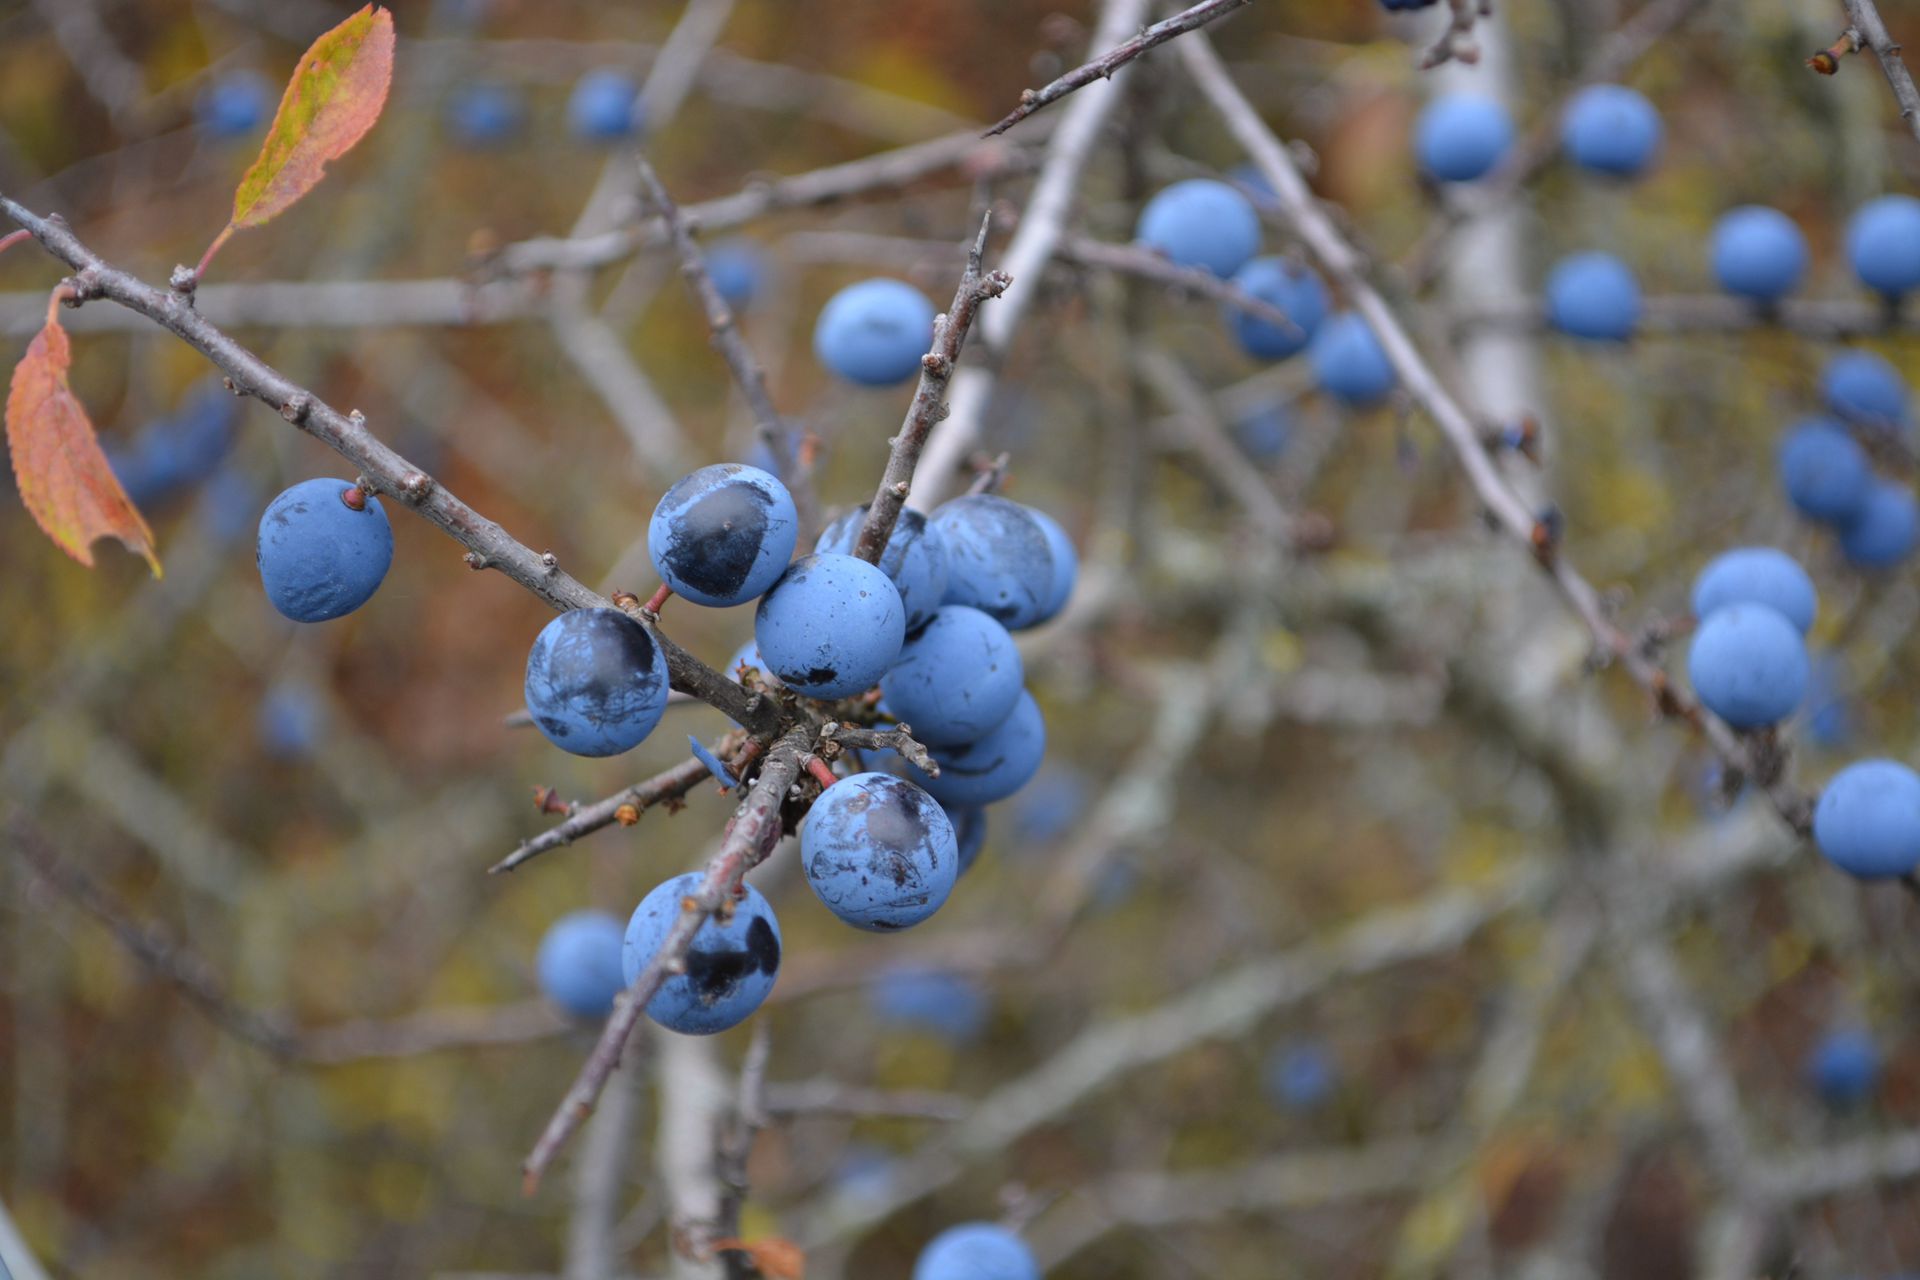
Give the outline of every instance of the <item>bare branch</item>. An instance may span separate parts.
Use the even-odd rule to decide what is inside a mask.
[[[987,137],[997,135],[1036,112],[1098,79],[1110,79],[1118,68],[1168,40],[1215,20],[1250,2],[1246,0],[1204,0],[1192,7],[1147,28],[1103,55],[1057,78],[1041,89],[1023,91],[1018,107],[985,132]]]
[[[894,750],[931,777],[938,777],[939,767],[925,747],[911,736],[910,726],[900,725],[889,729],[869,728],[835,722],[823,726],[820,737],[823,747],[830,743],[857,750]]]
[[[1825,340],[1920,334],[1920,317],[1881,301],[1852,300],[1786,299],[1765,307],[1730,295],[1654,295],[1643,298],[1637,333],[1674,335],[1776,329]],[[1501,299],[1456,312],[1451,319],[1458,329],[1536,330],[1549,327],[1544,302],[1535,298]]]
[[[1909,132],[1920,140],[1920,93],[1901,56],[1901,46],[1893,40],[1873,0],[1842,0],[1851,26],[1878,59]]]
[[[966,267],[947,312],[937,319],[931,348],[922,358],[919,382],[901,430],[892,440],[890,453],[874,498],[869,504],[855,544],[854,555],[877,566],[912,487],[914,473],[933,427],[948,415],[945,395],[978,306],[987,299],[999,297],[1013,281],[1004,271],[982,272],[982,259],[991,223],[991,213],[982,218],[980,229],[968,253]]]
[[[513,853],[488,869],[490,874],[511,871],[540,854],[616,823],[632,825],[650,808],[665,804],[672,805],[712,775],[696,756],[595,802],[575,807],[562,823],[522,842]],[[723,758],[741,744],[745,736],[737,730],[714,742],[710,749]]]

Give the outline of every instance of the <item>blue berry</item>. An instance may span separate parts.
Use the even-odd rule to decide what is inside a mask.
[[[1628,178],[1642,172],[1654,160],[1662,138],[1662,124],[1656,108],[1639,92],[1619,85],[1595,85],[1577,92],[1570,101],[1561,120],[1561,144],[1575,164],[1590,171]]]
[[[393,552],[392,531],[379,501],[366,494],[359,510],[349,506],[344,494],[361,492],[343,480],[316,477],[288,488],[269,504],[259,523],[256,561],[269,599],[280,613],[297,622],[316,622],[337,618],[358,608],[375,593],[390,566]]]
[[[875,278],[845,287],[831,298],[817,318],[813,341],[815,354],[824,366],[842,378],[861,385],[884,386],[898,384],[919,374],[922,358],[931,346],[936,311],[932,303],[914,287],[892,278]]]
[[[1817,608],[1817,595],[1812,580],[1793,557],[1769,547],[1746,547],[1725,552],[1709,563],[1694,580],[1690,603],[1695,617],[1703,620],[1720,608],[1734,603],[1753,603],[1768,606],[1786,617],[1804,634],[1812,628]]]
[[[1865,505],[1873,479],[1865,453],[1848,432],[1832,421],[1817,419],[1800,423],[1783,438],[1778,454],[1778,467],[1787,496],[1805,516],[1841,525],[1852,519]]]
[[[1889,195],[1873,200],[1858,210],[1848,224],[1845,241],[1849,260],[1859,280],[1879,293],[1894,297],[1920,286],[1920,199],[1903,195]]]
[[[1793,623],[1773,609],[1754,603],[1733,603],[1717,609],[1702,622],[1691,643],[1688,659],[1689,676],[1702,703],[1736,730],[1751,730],[1775,724],[1791,715],[1804,696],[1809,676],[1809,662],[1802,636]]]
[[[1902,426],[1908,421],[1907,388],[1901,376],[1889,362],[1874,353],[1860,350],[1847,350],[1837,354],[1828,361],[1821,374],[1821,393],[1830,411],[1856,425],[1884,429]]]
[[[763,285],[767,270],[763,253],[755,242],[740,237],[721,241],[707,248],[705,257],[708,273],[717,290],[730,307],[737,309],[745,308],[755,299]]]
[[[773,474],[740,464],[730,463],[702,467],[671,485],[653,512],[648,529],[649,552],[657,572],[675,593],[695,603],[713,607],[735,606],[765,593],[787,568],[795,548],[799,524],[794,502],[784,485]]]
[[[612,915],[598,911],[578,911],[561,917],[550,926],[539,946],[536,959],[537,976],[542,993],[567,1012],[581,1018],[600,1019],[611,1013],[616,997],[625,987],[622,957],[624,935],[620,922]]]
[[[1046,734],[1043,717],[1032,695],[1023,692],[1011,713],[1003,723],[973,744],[929,750],[941,773],[932,779],[910,764],[905,764],[906,775],[946,806],[974,806],[990,804],[1014,794],[1029,781],[1038,770],[1045,751]]]
[[[1329,305],[1325,289],[1316,273],[1283,257],[1254,258],[1233,275],[1233,284],[1242,291],[1274,307],[1287,317],[1291,325],[1283,326],[1231,307],[1226,310],[1227,322],[1244,351],[1256,358],[1272,360],[1284,359],[1303,349],[1325,316]]]
[[[1626,341],[1637,327],[1641,306],[1640,292],[1631,271],[1618,259],[1603,252],[1584,252],[1561,259],[1548,275],[1546,290],[1548,318],[1554,327],[1570,335],[1596,341]]]
[[[1011,806],[1016,841],[1024,848],[1047,845],[1065,835],[1079,819],[1087,803],[1089,790],[1086,778],[1067,765],[1042,770],[1029,786],[1023,789]]]
[[[1443,182],[1469,182],[1481,178],[1496,167],[1513,142],[1513,127],[1507,111],[1497,100],[1476,94],[1452,93],[1435,97],[1422,111],[1415,125],[1414,147],[1421,167],[1430,177]]]
[[[302,683],[282,681],[276,683],[268,690],[259,707],[257,715],[257,732],[261,744],[272,757],[284,760],[300,759],[310,754],[321,733],[324,720],[324,708],[312,688]]]
[[[520,98],[509,86],[493,83],[479,83],[466,86],[451,97],[447,105],[447,122],[456,139],[469,146],[486,147],[505,142],[520,130],[523,118],[523,108]]]
[[[641,129],[639,86],[629,75],[611,68],[601,68],[586,72],[576,83],[568,102],[568,119],[571,130],[577,137],[591,141],[614,141],[632,136]]]
[[[267,78],[256,71],[244,70],[224,74],[208,83],[196,99],[196,113],[201,129],[214,139],[228,140],[245,137],[263,126],[275,108],[275,88]]]
[[[1439,0],[1381,0],[1386,11],[1415,11],[1434,5]]]
[[[1245,163],[1236,166],[1228,172],[1227,178],[1258,207],[1277,207],[1277,194],[1264,172],[1255,164]]]
[[[537,728],[556,746],[575,755],[600,757],[627,751],[646,738],[663,716],[670,689],[665,655],[644,627],[617,609],[593,608],[564,612],[543,627],[526,660],[525,701]]]
[[[1053,552],[1048,533],[1031,508],[997,495],[967,495],[945,502],[929,519],[946,546],[949,570],[946,602],[971,606],[993,617],[1012,631],[1034,626],[1047,616],[1058,584]]]
[[[1255,461],[1267,462],[1277,458],[1285,452],[1294,430],[1290,413],[1279,404],[1269,404],[1242,415],[1235,423],[1233,429],[1235,439],[1243,450]]]
[[[842,921],[868,931],[894,931],[910,927],[932,916],[949,897],[959,873],[957,847],[951,822],[939,803],[914,783],[888,773],[870,772],[853,775],[824,790],[807,815],[801,831],[801,864],[815,895]]]
[[[1314,1040],[1276,1048],[1267,1059],[1263,1074],[1267,1093],[1280,1105],[1293,1110],[1310,1110],[1319,1106],[1332,1094],[1335,1081],[1335,1065],[1325,1046]]]
[[[1849,562],[1863,569],[1889,569],[1903,562],[1913,550],[1920,531],[1920,511],[1911,490],[1901,483],[1875,479],[1862,506],[1839,530],[1842,550]]]
[[[772,907],[756,887],[744,885],[730,912],[703,922],[687,952],[684,972],[668,976],[646,1007],[647,1016],[665,1028],[683,1034],[717,1034],[741,1023],[762,1004],[775,985],[781,958],[781,935]],[[664,882],[646,895],[636,908],[626,928],[622,956],[624,983],[630,987],[657,953],[681,915],[683,900],[699,892],[703,876],[691,872]]]
[[[1041,1270],[1030,1249],[1017,1235],[995,1224],[981,1222],[958,1225],[945,1230],[928,1243],[915,1262],[911,1280],[1040,1280]]]
[[[1837,1108],[1859,1104],[1872,1094],[1879,1081],[1882,1065],[1879,1051],[1871,1034],[1860,1028],[1836,1028],[1825,1033],[1809,1055],[1806,1068],[1808,1079],[1824,1102]]]
[[[1721,287],[1731,293],[1763,302],[1778,300],[1799,285],[1808,264],[1808,251],[1805,238],[1794,221],[1779,211],[1765,206],[1749,205],[1735,208],[1721,217],[1712,231],[1710,253],[1713,272]]]
[[[1816,659],[1812,664],[1806,710],[1806,730],[1809,738],[1818,745],[1830,748],[1843,746],[1853,734],[1852,717],[1846,696],[1847,679],[1844,667],[1837,656],[1829,654]]]
[[[954,973],[924,969],[901,969],[883,973],[869,989],[869,1006],[878,1022],[930,1033],[953,1044],[963,1044],[976,1038],[984,1029],[991,1011],[988,993],[973,979]]]
[[[1822,853],[1839,868],[1860,878],[1883,878],[1910,875],[1920,864],[1920,776],[1905,765],[1889,759],[1868,759],[1846,766],[1827,783],[1815,808],[1813,825],[1815,842]]]
[[[941,604],[948,588],[949,569],[944,539],[921,512],[903,508],[880,556],[879,567],[899,590],[909,634],[924,626]],[[814,547],[815,552],[853,555],[868,507],[866,503],[834,521],[821,533]]]
[[[899,592],[881,569],[851,556],[827,553],[807,556],[795,562],[762,599],[756,614],[755,639],[772,673],[788,686],[811,697],[827,699],[846,697],[874,686],[898,658],[905,633],[905,615]]]
[[[1259,251],[1261,236],[1260,220],[1250,201],[1230,184],[1210,179],[1190,179],[1167,186],[1150,199],[1140,213],[1134,238],[1180,266],[1202,268],[1222,278],[1231,276]]]
[[[910,725],[915,738],[929,746],[962,744],[978,740],[1006,719],[1024,690],[1024,667],[1017,647],[1007,629],[989,615],[966,605],[942,606],[922,630],[905,643],[894,666],[880,682],[889,713]]]
[[[983,850],[987,834],[987,816],[984,808],[976,806],[944,806],[955,833],[959,876],[964,877]]]
[[[1037,508],[1028,507],[1028,512],[1039,525],[1046,536],[1053,567],[1052,589],[1036,623],[1043,623],[1058,615],[1070,598],[1077,579],[1079,563],[1076,549],[1064,528],[1051,516]]]
[[[1397,385],[1397,374],[1367,321],[1356,312],[1342,312],[1326,319],[1316,331],[1308,349],[1308,358],[1317,384],[1333,398],[1348,406],[1361,407],[1379,402]]]

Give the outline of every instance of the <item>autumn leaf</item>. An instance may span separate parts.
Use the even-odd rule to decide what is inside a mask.
[[[775,1237],[768,1237],[753,1241],[731,1238],[714,1241],[714,1249],[743,1252],[747,1254],[764,1280],[805,1280],[805,1257],[799,1246],[788,1240]]]
[[[5,425],[14,474],[24,504],[44,532],[84,566],[93,566],[91,543],[102,537],[113,537],[146,558],[156,578],[162,575],[150,529],[111,469],[84,408],[69,388],[70,344],[56,314],[57,292],[45,322],[14,371],[6,406]]]
[[[383,110],[392,78],[395,38],[391,13],[370,3],[318,39],[303,56],[287,88],[260,153],[236,191],[232,218],[203,256],[195,275],[202,274],[220,248],[237,229],[262,225],[293,205],[321,181],[328,163],[343,156],[371,129]]]

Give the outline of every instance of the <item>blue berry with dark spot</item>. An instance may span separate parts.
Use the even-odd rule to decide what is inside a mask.
[[[1328,298],[1323,284],[1313,271],[1279,256],[1255,258],[1233,275],[1233,284],[1244,293],[1268,304],[1288,317],[1286,326],[1230,307],[1225,312],[1228,324],[1243,349],[1253,357],[1270,360],[1284,359],[1304,349],[1328,311]]]
[[[786,487],[772,474],[743,464],[725,463],[700,468],[671,485],[653,512],[648,529],[649,552],[657,572],[675,593],[695,603],[712,607],[731,607],[764,594],[788,567],[797,541],[799,524],[795,505]]]
[[[1906,384],[1898,372],[1888,361],[1874,353],[1860,350],[1849,350],[1836,354],[1825,364],[1820,381],[1821,393],[1829,410],[1851,424],[1885,430],[1904,427],[1909,419]]]
[[[667,977],[646,1007],[646,1014],[656,1023],[678,1033],[704,1035],[725,1031],[747,1019],[765,1000],[775,985],[781,959],[781,936],[772,907],[756,887],[742,885],[743,894],[721,918],[708,918],[696,933],[685,958],[685,971]],[[662,946],[681,914],[683,900],[699,892],[703,876],[690,872],[660,884],[640,902],[627,925],[622,953],[624,984],[631,986]]]
[[[196,115],[201,129],[211,137],[224,141],[246,137],[262,127],[270,118],[276,104],[274,85],[264,76],[253,70],[241,70],[220,75],[205,86],[196,99]]]
[[[1383,7],[1389,12],[1404,11],[1415,11],[1430,7],[1439,0],[1382,0]]]
[[[1573,163],[1592,172],[1619,177],[1635,177],[1651,164],[1659,151],[1663,130],[1659,114],[1647,97],[1625,86],[1606,84],[1583,88],[1570,99],[1561,121],[1561,144]]]
[[[1617,257],[1601,252],[1584,252],[1565,257],[1554,266],[1546,282],[1547,317],[1555,328],[1572,336],[1595,341],[1625,342],[1637,328],[1641,309],[1640,291],[1631,271]]]
[[[1824,1034],[1809,1056],[1806,1069],[1809,1080],[1823,1101],[1834,1107],[1846,1107],[1859,1104],[1870,1096],[1878,1084],[1882,1068],[1880,1052],[1871,1034],[1860,1028],[1845,1027],[1831,1030]]]
[[[1792,622],[1770,607],[1751,603],[1735,603],[1719,608],[1703,621],[1692,640],[1688,657],[1689,675],[1701,702],[1736,730],[1751,730],[1775,724],[1791,715],[1803,698],[1809,676],[1809,661],[1801,634]]]
[[[866,386],[890,386],[918,375],[922,358],[931,346],[936,309],[924,295],[904,282],[888,278],[875,278],[845,287],[831,298],[817,319],[813,341],[815,354],[824,366],[844,379]]]
[[[910,725],[916,739],[927,745],[958,745],[978,740],[1005,720],[1024,691],[1024,666],[1018,649],[1005,627],[988,615],[966,605],[943,605],[921,631],[905,643],[893,667],[883,676],[881,687],[889,713]]]
[[[567,1012],[580,1018],[601,1019],[611,1012],[617,995],[626,987],[622,963],[623,929],[616,917],[600,911],[579,911],[563,916],[551,925],[539,945],[535,967],[540,987],[546,997]]]
[[[275,609],[296,622],[318,622],[343,616],[364,604],[376,592],[390,565],[394,548],[390,525],[379,501],[345,481],[318,477],[289,487],[269,504],[259,523],[256,559],[265,590]]]
[[[1140,213],[1135,239],[1181,266],[1200,268],[1222,278],[1230,277],[1259,251],[1261,235],[1259,218],[1251,202],[1231,185],[1211,179],[1190,179],[1167,186],[1150,199]]]
[[[875,685],[899,656],[905,633],[905,613],[898,590],[882,570],[852,556],[827,553],[807,556],[795,562],[762,599],[756,613],[755,640],[770,670],[784,684],[811,697],[829,699],[851,696]]]
[[[1017,1235],[995,1224],[982,1222],[957,1225],[942,1232],[929,1242],[916,1261],[910,1280],[1041,1280],[1040,1268],[1030,1249]]]
[[[1784,437],[1778,453],[1778,469],[1789,499],[1805,516],[1830,523],[1843,524],[1852,519],[1866,503],[1873,479],[1868,460],[1862,448],[1842,426],[1829,420],[1815,419],[1800,423]]]
[[[1920,530],[1920,509],[1911,490],[1901,483],[1875,479],[1861,508],[1839,530],[1842,550],[1849,562],[1862,569],[1885,570],[1899,565],[1912,553]]]
[[[1847,766],[1829,781],[1816,804],[1813,823],[1815,843],[1828,859],[1845,871],[1860,878],[1884,878],[1911,875],[1920,864],[1920,775],[1902,763],[1888,759],[1867,759]]]
[[[956,1045],[973,1041],[985,1028],[991,1009],[989,996],[977,981],[960,974],[928,969],[902,969],[883,973],[869,989],[869,1006],[877,1020],[887,1025],[923,1031]]]
[[[1812,581],[1800,564],[1785,553],[1770,547],[1744,547],[1725,552],[1709,563],[1696,578],[1691,592],[1691,606],[1696,619],[1704,619],[1723,606],[1738,603],[1754,603],[1769,606],[1791,621],[1804,635],[1812,628],[1817,608],[1817,595]]]
[[[528,655],[524,697],[535,724],[554,745],[573,754],[597,758],[627,751],[646,738],[663,715],[670,690],[666,656],[643,626],[617,609],[595,608],[564,612],[544,626]]]
[[[1440,182],[1471,182],[1484,176],[1496,167],[1512,144],[1513,127],[1506,109],[1495,99],[1477,94],[1455,93],[1435,97],[1422,111],[1415,125],[1415,151],[1423,171]]]
[[[1871,289],[1894,298],[1920,286],[1920,199],[1903,195],[1888,195],[1869,202],[1857,211],[1847,226],[1845,241],[1848,258],[1858,278]]]
[[[1029,693],[1023,692],[1007,719],[981,739],[964,746],[928,749],[940,772],[938,777],[929,777],[909,763],[904,765],[906,775],[947,806],[976,806],[990,804],[1014,794],[1030,780],[1038,770],[1045,752],[1046,730],[1038,705]]]
[[[1774,208],[1749,204],[1731,210],[1717,221],[1710,239],[1710,255],[1713,272],[1721,287],[1731,293],[1765,303],[1777,300],[1793,290],[1804,275],[1809,258],[1805,238],[1793,220]]]
[[[948,587],[949,570],[944,538],[918,510],[902,509],[880,557],[878,567],[894,582],[906,611],[906,628],[910,634],[925,625],[942,603]],[[868,508],[866,503],[829,524],[816,541],[814,551],[853,556]]]
[[[954,830],[958,857],[958,872],[962,878],[971,869],[984,847],[987,834],[987,815],[984,807],[944,805]]]
[[[1370,406],[1385,398],[1396,386],[1397,376],[1373,329],[1358,313],[1344,312],[1326,319],[1318,328],[1308,348],[1308,359],[1318,386],[1337,401],[1352,407]]]
[[[737,309],[745,308],[757,297],[764,284],[767,268],[763,252],[754,241],[742,237],[719,241],[706,249],[705,257],[708,273],[717,290],[730,307]]]
[[[599,142],[618,141],[632,136],[641,129],[639,86],[631,76],[611,68],[600,68],[586,72],[576,83],[568,101],[568,121],[573,133],[584,140]]]
[[[942,806],[923,789],[891,773],[869,772],[847,777],[823,791],[807,815],[801,831],[801,865],[816,896],[842,921],[867,931],[895,931],[910,927],[932,916],[949,897],[959,873],[957,847],[952,826]]]
[[[1047,532],[1028,507],[1001,496],[981,494],[956,497],[935,510],[929,522],[941,536],[947,551],[949,574],[946,602],[977,608],[1014,630],[1033,626],[1046,617],[1056,589],[1054,557]]]

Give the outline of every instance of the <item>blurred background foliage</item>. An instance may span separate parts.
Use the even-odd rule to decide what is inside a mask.
[[[718,732],[718,713],[688,706],[628,757],[578,760],[504,727],[543,606],[417,521],[395,518],[395,567],[373,605],[326,627],[296,628],[266,606],[248,550],[259,509],[282,486],[343,464],[259,405],[208,402],[201,358],[159,330],[76,337],[75,385],[117,457],[192,447],[181,473],[142,496],[168,569],[163,583],[114,549],[88,574],[50,548],[9,493],[0,500],[0,803],[208,965],[238,1003],[313,1029],[448,1009],[491,1010],[547,1033],[512,1043],[326,1066],[283,1064],[215,1028],[15,859],[0,864],[0,1193],[57,1276],[552,1273],[569,1206],[565,1177],[523,1200],[517,1166],[592,1040],[531,1013],[533,948],[550,920],[587,904],[625,914],[649,886],[701,860],[729,805],[709,791],[500,878],[483,870],[549,821],[529,803],[536,786],[591,799],[682,759],[684,734]],[[1205,303],[1060,267],[1008,365],[986,444],[1013,453],[1011,492],[1058,515],[1091,558],[1124,574],[1100,619],[1039,642],[1033,669],[1054,742],[1046,784],[994,811],[987,856],[938,919],[906,938],[857,937],[815,908],[784,858],[756,876],[781,908],[788,967],[769,1011],[774,1076],[983,1095],[1100,1020],[1148,1009],[1221,969],[1533,858],[1585,856],[1538,761],[1458,692],[1465,675],[1522,694],[1623,784],[1675,846],[1767,826],[1751,800],[1722,810],[1699,747],[1614,680],[1581,672],[1582,641],[1551,618],[1520,559],[1482,536],[1455,466],[1423,423],[1320,404],[1295,368],[1258,380]],[[1771,475],[1773,439],[1813,406],[1824,343],[1764,332],[1646,339],[1619,350],[1540,344],[1549,483],[1574,553],[1635,621],[1682,612],[1692,572],[1724,546],[1772,541],[1815,571],[1835,688],[1827,730],[1796,735],[1809,781],[1854,755],[1912,752],[1912,575],[1863,580],[1787,508]],[[1061,1277],[1492,1274],[1575,1230],[1596,1276],[1691,1275],[1712,1179],[1653,1046],[1606,974],[1579,969],[1545,1014],[1526,1092],[1448,1180],[1347,1205],[1107,1236],[1051,1273]],[[1252,1029],[1128,1074],[872,1235],[847,1273],[895,1277],[933,1230],[964,1218],[1033,1213],[1119,1169],[1191,1170],[1447,1128],[1499,1016],[1548,977],[1559,917],[1520,912],[1451,954],[1337,983]],[[679,6],[440,0],[401,6],[397,83],[384,121],[309,201],[224,251],[216,282],[458,276],[479,249],[572,226],[608,154],[566,133],[565,95],[588,68],[645,68]],[[1664,111],[1666,158],[1646,182],[1608,188],[1549,167],[1525,201],[1530,278],[1565,250],[1600,246],[1624,256],[1650,293],[1711,292],[1703,238],[1721,210],[1756,200],[1792,213],[1814,248],[1810,295],[1850,297],[1839,228],[1861,198],[1911,186],[1920,160],[1864,58],[1822,81],[1800,64],[1839,29],[1838,5],[1709,3],[1626,76]],[[740,1],[697,88],[646,149],[683,203],[988,121],[1081,55],[1091,12],[1056,0]],[[535,318],[489,327],[390,328],[249,329],[242,338],[585,580],[650,591],[641,534],[664,484]],[[90,5],[140,79],[131,110],[108,111],[47,25],[50,3],[0,5],[0,191],[65,216],[105,257],[157,281],[216,231],[255,140],[218,141],[195,124],[194,101],[213,79],[249,69],[281,84],[303,45],[348,10],[320,0],[118,0]],[[1919,1123],[1915,905],[1895,889],[1863,890],[1800,856],[1677,909],[1674,949],[1729,1057],[1762,1147],[1792,1148]],[[1276,130],[1313,148],[1317,183],[1380,261],[1400,259],[1436,215],[1407,155],[1424,22],[1389,23],[1370,0],[1263,0],[1213,37]],[[771,270],[745,321],[781,405],[818,434],[826,505],[864,499],[907,397],[832,384],[806,347],[813,315],[832,289],[868,273],[900,273],[944,301],[958,260],[936,251],[876,262],[820,233],[869,232],[958,245],[972,230],[969,184],[952,174],[891,197],[776,215],[747,228]],[[1286,414],[1285,446],[1261,463],[1288,499],[1333,519],[1335,548],[1285,575],[1387,599],[1386,622],[1350,607],[1252,607],[1239,587],[1260,548],[1202,471],[1156,445],[1157,406],[1129,382],[1128,311],[1205,386]],[[1054,861],[1105,805],[1166,805],[1110,858],[1088,909],[1040,963],[977,964],[989,1012],[970,1038],[877,1017],[862,988],[885,968],[1038,927]],[[655,254],[600,274],[593,293],[705,462],[745,456],[746,416],[670,263]],[[746,1234],[802,1234],[813,1196],[915,1148],[928,1122],[808,1117],[769,1128],[755,1147]],[[1782,1245],[1806,1274],[1887,1275],[1920,1262],[1920,1202],[1896,1187],[1790,1211]],[[1116,128],[1153,185],[1240,159],[1168,55],[1147,60]],[[1599,39],[1632,10],[1611,0],[1505,2],[1524,123],[1551,110]],[[1217,679],[1218,715],[1157,791],[1104,794],[1152,725],[1161,693]],[[1887,1063],[1882,1087],[1856,1107],[1824,1108],[1803,1073],[1816,1040],[1844,1023],[1871,1027]],[[1106,147],[1081,192],[1084,230],[1125,241],[1136,208],[1120,147]],[[657,1274],[667,1243],[649,1217],[651,1115],[636,1128],[630,1268]],[[672,608],[667,629],[716,664],[750,634],[749,612]],[[499,86],[524,114],[495,145],[463,143],[451,113],[475,85]],[[44,296],[58,272],[31,246],[0,257],[0,289]],[[1368,724],[1356,706],[1391,694],[1412,710]],[[1918,378],[1910,339],[1869,343]],[[1447,334],[1440,297],[1419,312],[1427,338]]]

